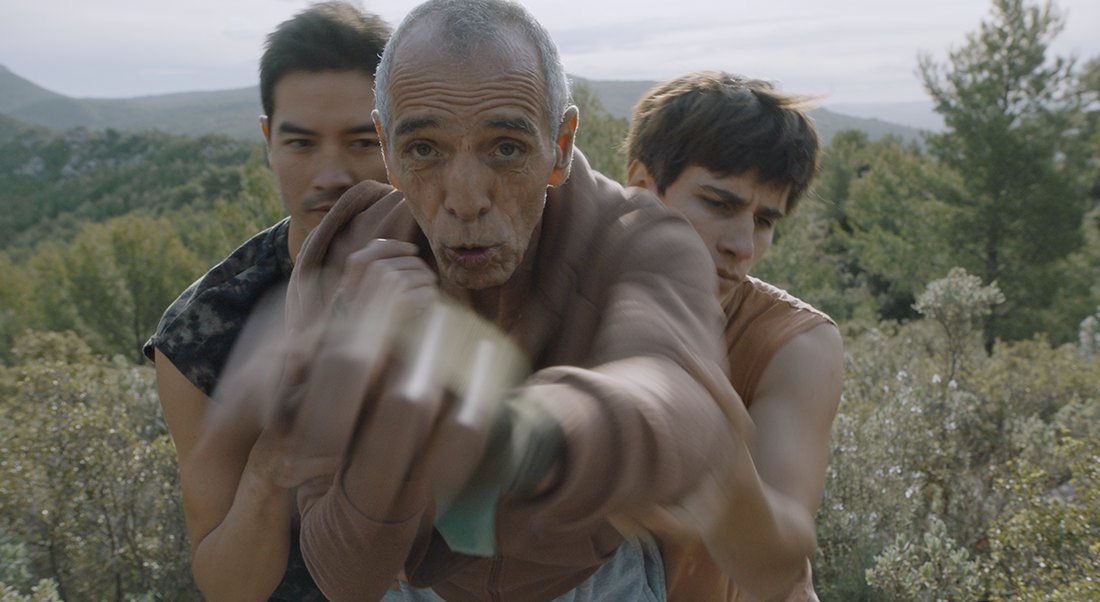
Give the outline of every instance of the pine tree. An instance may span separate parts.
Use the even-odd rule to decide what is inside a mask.
[[[958,263],[988,282],[996,281],[1009,299],[988,325],[986,347],[997,337],[1013,339],[1055,329],[1032,311],[1053,303],[1063,291],[1064,270],[1059,262],[1082,246],[1081,225],[1085,209],[1084,195],[1071,168],[1079,148],[1072,125],[1082,112],[1074,80],[1073,59],[1048,56],[1049,44],[1063,28],[1064,18],[1052,3],[1035,6],[1020,0],[994,0],[990,16],[960,49],[950,52],[946,63],[940,64],[927,55],[920,57],[920,75],[949,131],[928,137],[930,153],[963,176],[961,196],[950,201],[956,208],[947,227]]]

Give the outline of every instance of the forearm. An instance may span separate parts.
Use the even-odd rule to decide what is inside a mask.
[[[726,510],[703,537],[712,558],[738,585],[763,600],[780,599],[788,593],[803,573],[808,557],[813,553],[816,543],[813,518],[797,500],[780,492],[759,477],[746,448],[736,462],[731,478],[723,485]]]
[[[194,550],[192,561],[195,580],[204,597],[211,600],[264,600],[273,592],[280,582],[286,569],[291,533],[291,501],[287,491],[264,482],[246,470],[237,489],[232,505],[222,522],[201,540]]]
[[[722,411],[702,385],[664,358],[634,358],[592,369],[556,368],[539,373],[526,393],[539,400],[562,427],[562,462],[551,489],[536,499],[502,506],[509,528],[499,534],[504,551],[530,549],[541,535],[536,525],[568,525],[553,528],[560,533],[574,535],[596,532],[612,516],[628,516],[648,511],[654,504],[676,504],[706,476],[728,461],[732,441]],[[674,399],[668,392],[677,390],[681,395]]]

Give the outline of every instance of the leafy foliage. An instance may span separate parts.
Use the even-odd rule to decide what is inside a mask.
[[[0,434],[0,484],[7,493],[0,501],[0,532],[20,543],[21,571],[5,571],[8,588],[33,587],[42,579],[51,579],[61,599],[125,599],[144,591],[156,599],[194,599],[188,567],[189,551],[184,531],[173,447],[160,417],[149,369],[111,363],[92,355],[85,344],[72,334],[35,334],[17,340],[12,366],[0,369]],[[36,593],[32,599],[50,599],[43,593]],[[49,586],[37,585],[41,592],[48,591]]]
[[[36,245],[21,264],[0,252],[0,273],[6,285],[0,291],[0,344],[0,360],[7,356],[10,342],[25,329],[55,331],[71,330],[79,333],[95,352],[110,355],[117,354],[141,362],[140,346],[153,331],[164,309],[186,286],[251,235],[279,220],[283,211],[270,173],[257,155],[234,174],[229,192],[239,187],[234,196],[211,204],[190,205],[155,218],[140,210],[99,223],[84,222],[71,242],[47,240]]]
[[[1063,167],[1082,151],[1076,135],[1071,134],[1082,106],[1074,85],[1072,60],[1048,56],[1049,43],[1063,27],[1063,19],[1051,4],[1036,6],[1020,0],[994,0],[991,17],[967,41],[965,46],[950,53],[947,64],[939,65],[927,56],[921,58],[921,75],[949,131],[928,137],[931,151],[941,162],[962,174],[962,196],[951,201],[957,211],[947,216],[948,237],[957,252],[957,263],[987,280],[996,280],[1009,298],[1004,314],[995,315],[988,335],[1021,339],[1038,330],[1051,330],[1051,325],[1038,322],[1028,310],[1041,308],[1056,300],[1064,289],[1059,261],[1080,248],[1082,241],[1080,226],[1086,208],[1073,174]]]
[[[628,119],[614,117],[607,112],[596,95],[582,82],[576,82],[573,91],[573,99],[579,110],[579,119],[576,146],[582,150],[593,168],[614,180],[622,182],[625,178],[625,154],[622,144],[629,126]]]
[[[980,332],[981,321],[991,313],[995,305],[1004,302],[1005,298],[996,285],[982,286],[980,278],[971,275],[961,268],[952,268],[945,278],[931,282],[917,300],[914,309],[941,326],[945,342],[945,370],[947,379],[953,380],[962,358],[974,335]]]
[[[956,265],[987,281],[995,281],[1006,296],[983,325],[987,351],[997,338],[1020,341],[1042,331],[1056,342],[1074,341],[1080,320],[1094,311],[1100,299],[1100,85],[1100,57],[1075,70],[1074,61],[1049,54],[1048,47],[1063,22],[1054,5],[1035,6],[1022,0],[996,0],[988,20],[940,65],[927,54],[921,58],[921,76],[948,128],[944,133],[928,136],[924,148],[893,139],[870,141],[864,133],[840,132],[825,151],[815,191],[821,202],[804,204],[803,215],[782,224],[776,246],[757,268],[756,275],[791,290],[840,319],[917,320],[913,304],[924,285]]]
[[[253,145],[216,136],[194,139],[157,133],[123,134],[113,130],[95,131],[76,129],[59,135],[37,130],[27,130],[0,144],[0,249],[28,248],[40,240],[65,238],[75,233],[83,222],[104,220],[142,209],[158,214],[193,203],[208,204],[218,199],[236,195],[240,191],[239,169],[253,153]]]
[[[1097,583],[1095,556],[1100,507],[1094,495],[1100,411],[1100,358],[1086,356],[1073,346],[1053,347],[1043,339],[998,344],[991,355],[984,354],[975,331],[965,338],[931,320],[902,325],[887,323],[849,338],[845,395],[834,428],[825,497],[818,516],[820,555],[814,566],[822,599],[865,600],[934,600],[1075,598]],[[995,301],[997,292],[957,270],[953,276],[932,284],[921,296],[925,312],[972,323],[983,313],[974,297]],[[942,355],[953,336],[970,341],[962,350],[967,368],[947,379]]]

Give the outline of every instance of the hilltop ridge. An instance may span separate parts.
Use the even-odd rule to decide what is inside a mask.
[[[77,127],[131,131],[159,130],[167,133],[197,136],[216,133],[247,141],[262,141],[256,118],[262,113],[257,86],[224,90],[187,92],[119,99],[74,98],[48,90],[0,65],[0,113],[25,123],[61,130]],[[909,142],[920,141],[919,128],[867,116],[856,116],[833,110],[825,106],[811,111],[823,140],[827,145],[834,134],[845,129],[856,129],[866,132],[871,140],[893,135]],[[635,102],[655,81],[594,80],[573,76],[574,81],[587,85],[611,116],[628,118]]]

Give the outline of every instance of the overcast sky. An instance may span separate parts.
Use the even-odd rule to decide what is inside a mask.
[[[719,69],[774,80],[788,91],[826,96],[826,103],[912,101],[926,98],[915,73],[917,52],[925,51],[943,59],[949,47],[958,47],[989,13],[989,2],[976,0],[680,0],[658,3],[617,0],[530,0],[524,3],[549,29],[559,44],[568,72],[591,79],[664,79],[694,69]],[[125,97],[185,91],[226,89],[254,85],[264,36],[278,24],[309,4],[308,0],[0,0],[0,64],[48,89],[75,97]],[[1055,43],[1054,51],[1086,59],[1100,54],[1100,0],[1062,0],[1057,4],[1067,15],[1067,27]],[[364,6],[396,24],[416,2],[411,0],[367,1]]]

